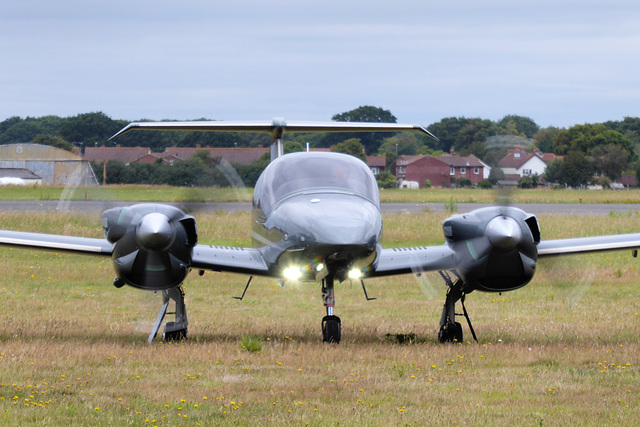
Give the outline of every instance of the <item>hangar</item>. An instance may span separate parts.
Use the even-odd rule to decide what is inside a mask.
[[[30,171],[41,178],[43,184],[58,185],[96,186],[98,183],[90,163],[74,153],[50,146],[37,144],[11,144],[7,145],[0,145],[0,168],[5,169],[9,168],[26,169]]]

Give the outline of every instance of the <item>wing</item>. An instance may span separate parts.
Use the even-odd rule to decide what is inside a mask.
[[[405,274],[432,271],[438,271],[454,269],[456,266],[454,262],[455,252],[449,247],[444,245],[442,246],[436,246],[412,248],[383,249],[380,254],[378,261],[374,270],[367,274],[368,277],[375,277],[391,275]]]
[[[228,247],[197,245],[193,250],[191,262],[191,267],[195,269],[201,269],[222,272],[229,272],[263,276],[273,276],[261,253],[256,249],[250,248]]]
[[[631,234],[613,235],[591,237],[550,240],[540,242],[538,246],[538,258],[554,256],[609,251],[615,250],[634,249],[640,248],[640,233]]]
[[[83,255],[106,256],[111,256],[113,252],[113,245],[105,239],[88,238],[46,234],[14,231],[0,230],[0,246],[17,247],[22,248],[71,253]]]

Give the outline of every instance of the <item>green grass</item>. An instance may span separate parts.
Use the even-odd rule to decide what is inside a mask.
[[[367,303],[357,282],[336,285],[337,313],[342,318],[343,342],[339,345],[322,345],[319,324],[324,313],[319,286],[308,284],[279,286],[272,280],[255,278],[242,303],[231,298],[241,293],[247,278],[239,275],[215,273],[190,276],[185,287],[190,322],[189,340],[178,344],[145,343],[161,302],[160,296],[130,288],[114,289],[110,260],[0,248],[0,301],[0,423],[8,425],[307,425],[636,425],[640,415],[640,294],[638,261],[625,251],[540,261],[535,281],[521,290],[502,294],[471,293],[466,301],[480,344],[440,345],[435,337],[445,291],[437,275],[390,277],[367,281],[368,293],[378,300]],[[640,216],[635,214],[594,222],[593,217],[539,216],[543,238],[629,232],[640,230]],[[101,236],[100,221],[88,215],[0,213],[2,228]],[[385,246],[407,246],[442,243],[441,223],[446,214],[386,215]],[[249,245],[249,213],[198,215],[200,239],[208,243]],[[251,336],[262,343],[261,351],[248,351],[241,346]],[[402,345],[389,338],[400,334],[417,336],[414,342]],[[471,336],[464,321],[465,341]]]
[[[192,201],[197,202],[251,202],[253,188],[192,188],[161,186],[110,185],[98,187],[81,187],[71,188],[43,186],[31,188],[27,187],[5,186],[0,190],[0,200],[66,200],[168,202]],[[521,190],[516,189],[506,195],[511,203],[607,203],[624,203],[635,204],[640,202],[640,189],[618,191],[560,190],[543,189]],[[458,203],[495,203],[506,196],[496,190],[431,188],[420,190],[396,190],[382,189],[380,193],[382,203],[444,203],[452,205]]]

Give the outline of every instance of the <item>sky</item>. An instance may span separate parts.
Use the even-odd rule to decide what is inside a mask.
[[[0,121],[13,116],[71,116],[100,110],[115,120],[162,119],[268,120],[276,116],[291,120],[329,120],[334,115],[366,104],[390,110],[400,122],[427,125],[447,117],[479,117],[497,121],[509,113],[530,117],[541,126],[565,127],[640,116],[640,2],[628,0],[593,1],[587,0],[484,1],[366,0],[283,1],[279,0],[173,0],[24,0],[1,2],[0,11]]]

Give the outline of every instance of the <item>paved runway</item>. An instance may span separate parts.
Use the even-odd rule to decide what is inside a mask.
[[[108,208],[132,205],[135,202],[87,201],[0,201],[0,211],[50,211],[79,211],[99,214]],[[640,212],[640,203],[636,204],[529,204],[513,205],[533,214],[549,214],[554,213],[570,215],[583,215],[606,216],[613,212],[620,214],[626,214]],[[205,211],[210,212],[220,211],[225,212],[249,212],[252,204],[248,203],[231,202],[233,203],[167,203],[189,212]],[[446,211],[445,203],[383,203],[382,208],[383,213],[418,213],[441,212]],[[491,206],[487,204],[457,203],[458,213],[464,213],[482,207]]]

